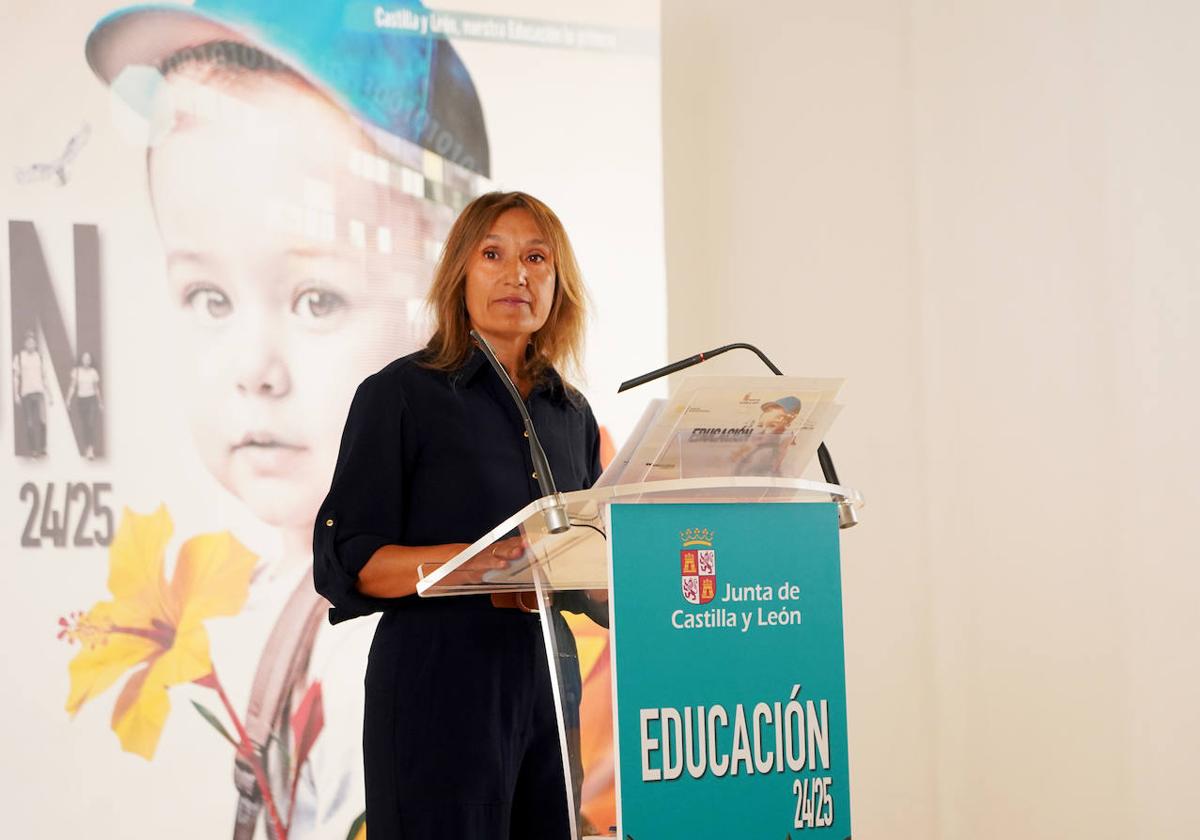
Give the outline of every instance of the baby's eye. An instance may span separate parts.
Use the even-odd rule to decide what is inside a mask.
[[[183,299],[183,306],[204,318],[218,320],[228,317],[233,311],[232,303],[226,294],[217,288],[209,286],[200,286],[185,292]]]
[[[321,319],[329,317],[337,311],[345,307],[347,301],[340,295],[331,291],[313,288],[303,291],[296,299],[293,305],[293,312],[304,319]]]

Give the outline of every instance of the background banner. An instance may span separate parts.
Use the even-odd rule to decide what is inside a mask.
[[[198,0],[193,5],[9,4],[2,98],[9,127],[0,139],[0,345],[8,350],[0,416],[0,515],[9,597],[0,619],[3,636],[6,831],[19,836],[178,837],[267,836],[342,838],[362,832],[361,681],[374,620],[329,627],[310,583],[312,520],[329,484],[345,412],[359,380],[421,345],[429,329],[422,297],[448,225],[467,200],[488,189],[522,189],[542,198],[560,215],[575,245],[594,303],[583,388],[613,441],[631,429],[644,399],[616,401],[617,382],[663,362],[665,345],[657,3],[463,2],[443,10],[412,2]],[[585,716],[609,716],[605,637],[584,626]],[[612,823],[611,755],[592,744],[584,814],[599,827]],[[239,741],[258,745],[235,762]]]

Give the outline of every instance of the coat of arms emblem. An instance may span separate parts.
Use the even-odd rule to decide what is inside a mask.
[[[715,553],[713,546],[713,533],[708,529],[693,528],[680,532],[682,547],[680,551],[681,577],[681,586],[683,598],[690,604],[699,605],[707,604],[714,599],[716,590],[716,576]]]

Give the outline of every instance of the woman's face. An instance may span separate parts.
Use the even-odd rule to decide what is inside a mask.
[[[392,359],[415,348],[412,302],[422,299],[425,247],[430,225],[414,199],[399,200],[385,187],[355,173],[348,163],[364,150],[358,133],[339,111],[298,82],[265,77],[242,82],[230,93],[241,105],[207,110],[203,118],[185,118],[150,156],[150,187],[166,257],[170,304],[179,318],[175,335],[183,356],[181,384],[199,455],[217,480],[269,524],[308,529],[330,483],[348,405],[359,381]]]
[[[85,351],[80,358],[80,362],[81,366],[86,368],[91,367],[92,363],[92,358],[90,352]]]
[[[466,306],[472,326],[493,343],[523,342],[546,323],[554,300],[556,276],[552,253],[532,215],[523,208],[513,208],[501,214],[468,259],[465,289]]]

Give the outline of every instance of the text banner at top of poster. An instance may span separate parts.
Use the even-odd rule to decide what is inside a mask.
[[[346,23],[348,27],[361,30],[387,30],[403,34],[507,43],[519,45],[636,54],[656,55],[659,50],[658,32],[646,29],[614,27],[498,15],[489,15],[447,10],[418,11],[410,8],[368,3],[353,3],[346,8]]]

